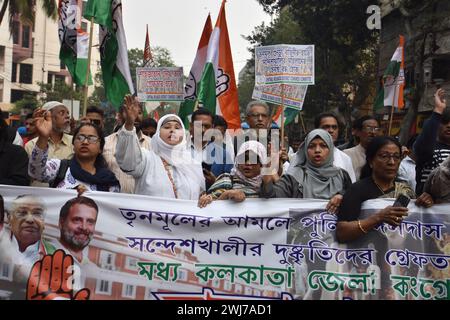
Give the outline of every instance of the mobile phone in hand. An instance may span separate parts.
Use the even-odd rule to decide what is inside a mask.
[[[404,195],[405,194],[400,194],[395,201],[393,205],[393,207],[407,207],[410,201],[410,199],[409,197]]]

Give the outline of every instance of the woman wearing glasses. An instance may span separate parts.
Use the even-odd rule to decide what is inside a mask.
[[[396,198],[401,194],[411,198],[415,198],[415,193],[407,184],[395,181],[400,163],[401,159],[401,146],[398,141],[390,137],[376,137],[369,144],[366,150],[367,164],[362,168],[361,180],[351,186],[349,190],[344,195],[338,215],[337,234],[339,242],[350,242],[361,237],[384,222],[395,227],[400,225],[404,217],[408,212],[408,208],[389,206],[366,218],[360,219],[361,206],[364,201],[372,199],[383,198]]]
[[[42,182],[48,182],[53,186],[57,188],[74,189],[81,191],[87,190],[96,191],[120,192],[120,185],[114,174],[108,169],[102,155],[102,151],[105,141],[100,128],[90,123],[81,124],[75,131],[72,141],[74,148],[74,156],[70,160],[48,159],[48,139],[52,126],[52,122],[49,112],[42,111],[37,113],[37,116],[35,120],[37,133],[39,137],[30,157],[29,168],[29,176]]]

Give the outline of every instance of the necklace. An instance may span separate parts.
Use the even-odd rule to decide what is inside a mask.
[[[374,183],[382,193],[384,195],[385,195],[385,191],[379,186],[375,180],[375,179],[372,178],[372,179]],[[391,189],[392,187],[392,185],[390,185],[387,190]]]

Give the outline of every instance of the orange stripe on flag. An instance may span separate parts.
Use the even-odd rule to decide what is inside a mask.
[[[217,72],[221,72],[229,77],[228,89],[218,97],[218,101],[222,115],[227,122],[230,129],[237,129],[241,127],[238,97],[238,93],[236,85],[234,69],[232,56],[225,13],[225,2],[223,0],[218,18],[215,27],[220,29],[219,51],[218,68],[223,70]]]

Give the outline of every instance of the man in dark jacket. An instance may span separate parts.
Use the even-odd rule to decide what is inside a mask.
[[[418,137],[414,145],[414,152],[417,158],[416,161],[416,180],[417,184],[416,189],[416,193],[418,196],[422,194],[424,185],[430,173],[449,157],[450,153],[450,110],[446,108],[446,100],[444,97],[445,93],[443,89],[438,89],[434,95],[435,107],[431,116],[424,124],[422,132]]]
[[[3,118],[0,118],[0,184],[9,185],[19,185],[28,186],[30,182],[28,174],[28,155],[22,147],[12,144],[9,132],[9,128]]]

